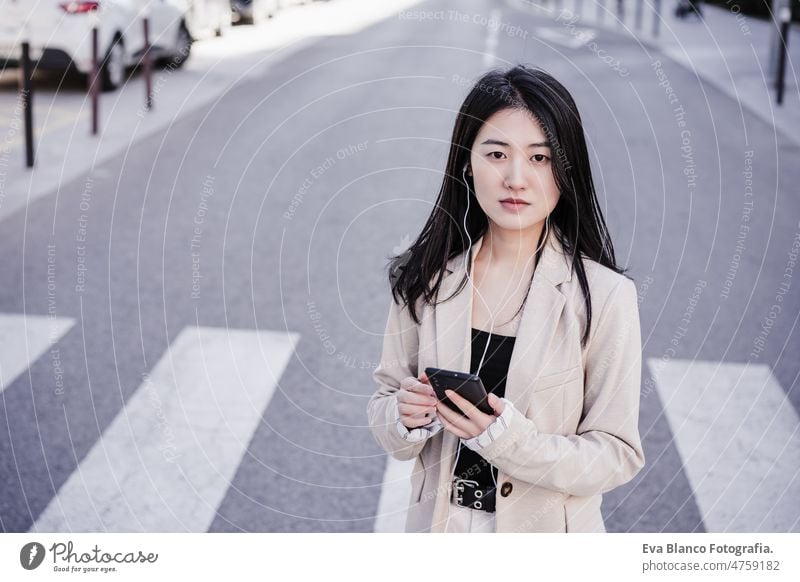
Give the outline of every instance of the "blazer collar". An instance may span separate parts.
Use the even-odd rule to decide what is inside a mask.
[[[536,267],[529,294],[520,320],[506,383],[505,396],[524,414],[527,409],[534,385],[542,371],[562,346],[552,345],[566,300],[559,288],[560,284],[571,279],[571,269],[562,247],[551,231]],[[449,262],[439,292],[435,313],[437,367],[464,372],[470,372],[473,286],[469,279],[459,294],[451,298],[464,276],[464,252]],[[441,485],[446,487],[452,471],[458,438],[448,431],[443,431]],[[482,237],[474,244],[469,260],[474,261],[482,241]],[[437,516],[446,509],[437,505]]]

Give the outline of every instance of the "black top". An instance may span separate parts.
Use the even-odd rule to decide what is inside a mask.
[[[501,397],[505,396],[505,387],[509,365],[516,337],[499,335],[492,333],[490,342],[479,376],[487,391]],[[497,468],[491,465],[478,453],[470,449],[459,441],[460,450],[454,474],[454,478],[469,479],[477,481],[482,489],[494,489],[495,485],[492,476],[497,477]],[[476,373],[479,364],[485,348],[489,333],[485,331],[472,328],[471,364],[470,373]]]

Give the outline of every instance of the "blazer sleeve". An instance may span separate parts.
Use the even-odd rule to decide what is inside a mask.
[[[389,313],[384,335],[381,361],[373,373],[373,378],[379,387],[368,401],[367,410],[369,427],[376,441],[389,455],[399,460],[409,460],[419,455],[428,438],[416,442],[405,440],[397,428],[397,394],[402,380],[411,376],[418,378],[418,351],[419,347],[418,326],[411,317],[407,305],[399,305],[391,298]]]
[[[644,467],[645,459],[638,429],[641,370],[641,336],[636,286],[625,277],[611,293],[592,332],[587,348],[582,417],[575,435],[542,434],[538,431],[534,421],[515,409],[507,429],[495,440],[479,451],[486,460],[514,478],[556,491],[578,496],[602,494],[630,481]]]

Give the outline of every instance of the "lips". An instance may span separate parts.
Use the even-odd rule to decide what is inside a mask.
[[[523,201],[525,200],[514,198],[507,198],[500,201],[500,203],[503,209],[509,212],[517,214],[523,212],[526,207],[530,205],[530,203]]]

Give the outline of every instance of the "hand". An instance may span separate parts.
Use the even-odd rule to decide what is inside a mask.
[[[419,381],[413,377],[404,378],[401,382],[397,395],[401,423],[410,430],[430,423],[435,416],[437,399],[426,375],[423,373]]]
[[[495,421],[497,417],[504,411],[505,403],[493,393],[489,393],[488,401],[496,415],[490,415],[480,411],[477,407],[461,396],[451,390],[445,390],[446,395],[467,417],[462,416],[459,412],[454,411],[442,402],[438,400],[437,407],[438,416],[445,429],[459,437],[465,439],[476,437]]]

